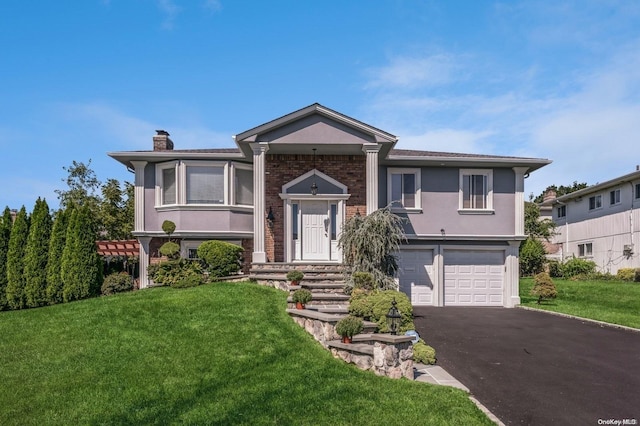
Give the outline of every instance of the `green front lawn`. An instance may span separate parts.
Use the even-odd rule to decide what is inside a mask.
[[[545,301],[538,305],[536,297],[529,294],[534,284],[533,278],[521,278],[520,283],[520,290],[521,304],[525,306],[558,312],[630,327],[640,328],[640,283],[613,281],[572,281],[560,279],[553,279],[557,289],[557,298]]]
[[[159,288],[24,311],[0,312],[0,425],[85,424],[225,424],[348,425],[395,424],[409,425],[438,424],[492,424],[461,390],[381,377],[335,359],[286,315],[286,293],[249,283],[235,284],[222,283],[181,290]]]

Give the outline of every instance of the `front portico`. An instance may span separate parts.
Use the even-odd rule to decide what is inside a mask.
[[[236,143],[242,152],[253,157],[254,187],[254,235],[252,263],[342,263],[342,257],[337,245],[344,221],[357,214],[369,214],[379,208],[378,157],[387,155],[397,140],[395,136],[336,112],[318,104],[314,104],[235,136]]]
[[[300,261],[305,262],[341,262],[342,258],[338,245],[338,240],[344,223],[346,202],[350,197],[347,186],[317,170],[313,169],[283,186],[280,196],[284,203],[285,261],[290,262]],[[318,189],[314,195],[309,193],[312,186]]]

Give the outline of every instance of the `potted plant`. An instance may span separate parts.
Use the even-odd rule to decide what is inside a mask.
[[[299,285],[299,282],[303,279],[304,275],[305,274],[301,271],[297,270],[292,270],[287,273],[286,277],[288,281],[290,281],[291,285],[295,286]]]
[[[363,320],[359,317],[353,315],[349,315],[344,317],[337,322],[335,327],[336,333],[340,335],[343,343],[351,343],[353,336],[360,333],[363,329]]]
[[[292,299],[295,304],[296,302],[296,309],[304,309],[306,304],[312,299],[312,294],[310,290],[306,289],[298,289],[293,292]]]

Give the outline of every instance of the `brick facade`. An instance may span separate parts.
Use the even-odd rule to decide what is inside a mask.
[[[267,154],[265,161],[265,205],[267,212],[271,207],[275,219],[272,229],[265,225],[265,249],[268,262],[284,262],[284,212],[283,201],[279,196],[283,185],[295,179],[313,169],[314,159],[313,155],[281,154]],[[366,214],[366,156],[362,155],[317,155],[315,159],[316,169],[347,186],[347,192],[352,195],[346,202],[345,221],[357,213]]]

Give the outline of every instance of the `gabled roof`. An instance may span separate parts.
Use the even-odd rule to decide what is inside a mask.
[[[640,180],[640,170],[635,170],[637,171],[623,175],[619,177],[578,190],[562,196],[545,201],[539,205],[551,205],[560,202],[564,202],[589,195],[621,184],[628,183],[633,181]]]
[[[317,103],[308,106],[240,133],[233,138],[238,142],[246,141],[249,142],[256,142],[255,137],[260,134],[263,134],[302,118],[314,114],[320,114],[351,127],[375,136],[377,142],[389,142],[394,143],[397,141],[397,137],[389,133],[331,109]]]

